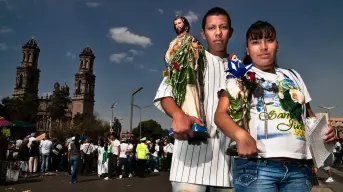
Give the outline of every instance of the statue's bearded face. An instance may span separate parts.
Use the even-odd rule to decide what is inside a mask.
[[[185,25],[182,19],[176,19],[174,22],[174,27],[177,34],[178,35],[184,32],[185,30]]]

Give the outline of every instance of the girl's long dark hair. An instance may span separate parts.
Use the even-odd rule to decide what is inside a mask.
[[[79,151],[80,147],[80,135],[76,134],[75,137],[74,143],[77,150],[78,149]]]
[[[265,21],[257,21],[250,26],[246,34],[246,45],[247,47],[250,40],[269,39],[276,39],[276,31],[274,27],[269,23]],[[252,59],[246,52],[243,61],[243,63],[249,64],[247,63],[252,63]],[[277,67],[276,58],[274,62],[275,66],[276,67]]]

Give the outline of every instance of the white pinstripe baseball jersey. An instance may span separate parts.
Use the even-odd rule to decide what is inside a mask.
[[[228,146],[230,139],[223,134],[220,130],[218,130],[214,122],[214,114],[216,110],[218,102],[218,98],[217,93],[222,85],[225,84],[225,71],[227,64],[227,60],[213,55],[206,51],[207,65],[204,76],[204,94],[205,92],[204,104],[206,115],[207,128],[211,136],[208,140],[208,142],[197,145],[188,144],[188,141],[175,140],[170,177],[171,181],[197,184],[224,187],[232,187],[231,182],[232,178],[231,173],[231,158],[225,154],[225,151]],[[168,97],[173,97],[171,86],[167,84],[163,80],[155,96],[154,103],[159,109],[163,111],[160,101],[161,98]]]

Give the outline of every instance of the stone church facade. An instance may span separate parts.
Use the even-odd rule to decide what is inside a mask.
[[[36,119],[37,125],[37,131],[49,131],[51,128],[51,121],[47,110],[49,105],[51,105],[51,96],[47,95],[39,98],[38,92],[40,73],[41,72],[38,67],[38,64],[40,49],[35,39],[31,38],[27,43],[22,46],[22,52],[21,65],[16,70],[16,81],[13,96],[26,99],[33,100],[38,102],[38,107]],[[92,114],[94,110],[94,105],[95,77],[93,70],[95,57],[90,47],[86,47],[79,55],[79,68],[74,78],[74,88],[71,99],[72,101],[66,110],[66,119],[70,123],[66,125],[69,126],[73,117],[78,113],[84,114],[82,113]],[[54,89],[63,89],[69,92],[69,88],[67,84],[60,86],[59,82],[54,84]]]

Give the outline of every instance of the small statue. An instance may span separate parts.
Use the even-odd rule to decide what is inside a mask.
[[[168,69],[162,73],[167,78],[165,82],[171,85],[174,98],[177,105],[188,115],[196,117],[206,123],[204,108],[204,71],[206,63],[205,52],[204,48],[195,37],[189,34],[190,29],[190,25],[187,19],[181,16],[177,16],[174,20],[174,29],[177,35],[177,36],[170,44],[165,56],[165,62],[167,63]],[[196,124],[194,124],[191,129],[195,132],[195,138],[207,138],[208,134],[206,128]],[[173,133],[171,128],[170,133]]]
[[[226,77],[226,89],[230,102],[229,112],[231,117],[236,124],[246,130],[249,131],[248,123],[250,119],[249,111],[250,109],[249,103],[251,92],[249,93],[251,85],[256,80],[251,76],[248,71],[253,67],[253,63],[245,65],[242,61],[238,59],[236,55],[233,55],[228,63],[228,68],[224,71],[228,73]],[[236,144],[233,140],[229,145],[227,152],[228,155],[233,156],[237,156]]]

